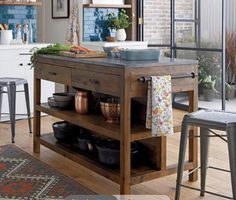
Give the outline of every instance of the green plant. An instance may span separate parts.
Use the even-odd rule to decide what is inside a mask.
[[[209,75],[205,77],[204,78],[199,80],[199,84],[201,84],[204,90],[205,89],[210,89],[217,93],[218,92],[215,87],[216,85],[216,80],[213,80],[211,75]]]
[[[198,53],[199,69],[199,87],[202,88],[213,89],[214,92],[217,93],[220,91],[221,85],[221,67],[220,62],[221,64],[220,57],[217,53],[200,52],[202,53]]]
[[[57,44],[50,45],[46,47],[40,48],[34,48],[29,51],[34,54],[32,55],[30,61],[31,59],[31,68],[35,67],[34,66],[34,63],[36,55],[41,54],[50,54],[52,55],[59,54],[60,51],[69,51],[71,48],[71,46],[67,45],[62,45],[64,44],[55,43]]]
[[[118,16],[114,16],[116,15],[113,13],[108,14],[109,27],[110,29],[114,29],[118,30],[119,29],[123,29],[128,28],[131,23],[129,20],[129,16],[127,15],[125,10],[123,8],[118,14]]]

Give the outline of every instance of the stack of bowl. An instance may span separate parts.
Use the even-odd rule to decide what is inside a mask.
[[[63,109],[72,108],[74,105],[74,101],[75,95],[71,93],[55,93],[54,92],[53,97],[49,97],[48,99],[48,103],[50,107],[53,107]]]

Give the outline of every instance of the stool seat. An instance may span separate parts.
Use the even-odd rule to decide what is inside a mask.
[[[231,126],[235,126],[236,128],[236,113],[226,112],[222,111],[210,110],[201,110],[196,112],[188,114],[186,116],[188,119],[188,123],[190,124],[194,124],[195,126],[199,126],[214,129],[226,130],[226,127]]]
[[[23,85],[27,83],[27,80],[26,80],[22,78],[16,78],[2,77],[4,78],[0,78],[0,87],[5,87],[9,85],[13,84],[17,86],[19,85]]]

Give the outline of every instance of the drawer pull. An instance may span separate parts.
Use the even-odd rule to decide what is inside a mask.
[[[23,63],[20,63],[19,66],[23,66]]]
[[[56,76],[58,74],[54,72],[49,72],[49,75]]]
[[[100,81],[99,81],[95,79],[89,79],[90,83],[95,84],[100,84]]]
[[[29,66],[31,66],[31,63],[26,64]]]

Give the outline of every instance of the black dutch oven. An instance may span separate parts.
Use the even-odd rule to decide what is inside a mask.
[[[62,122],[57,122],[52,125],[54,133],[54,135],[57,140],[61,142],[65,142],[69,143],[76,142],[78,136],[81,130],[81,128],[80,127],[64,121],[60,121]]]
[[[120,163],[120,142],[116,140],[102,140],[96,145],[98,152],[98,157],[100,162],[106,165],[113,166],[118,166]],[[137,143],[132,143],[131,146],[131,160],[132,164],[135,164],[135,161],[137,161],[138,153],[139,153]]]
[[[96,151],[96,146],[99,141],[100,140],[98,136],[94,135],[92,135],[88,133],[84,130],[85,131],[80,132],[79,136],[77,137],[79,149],[83,151],[97,152]]]

